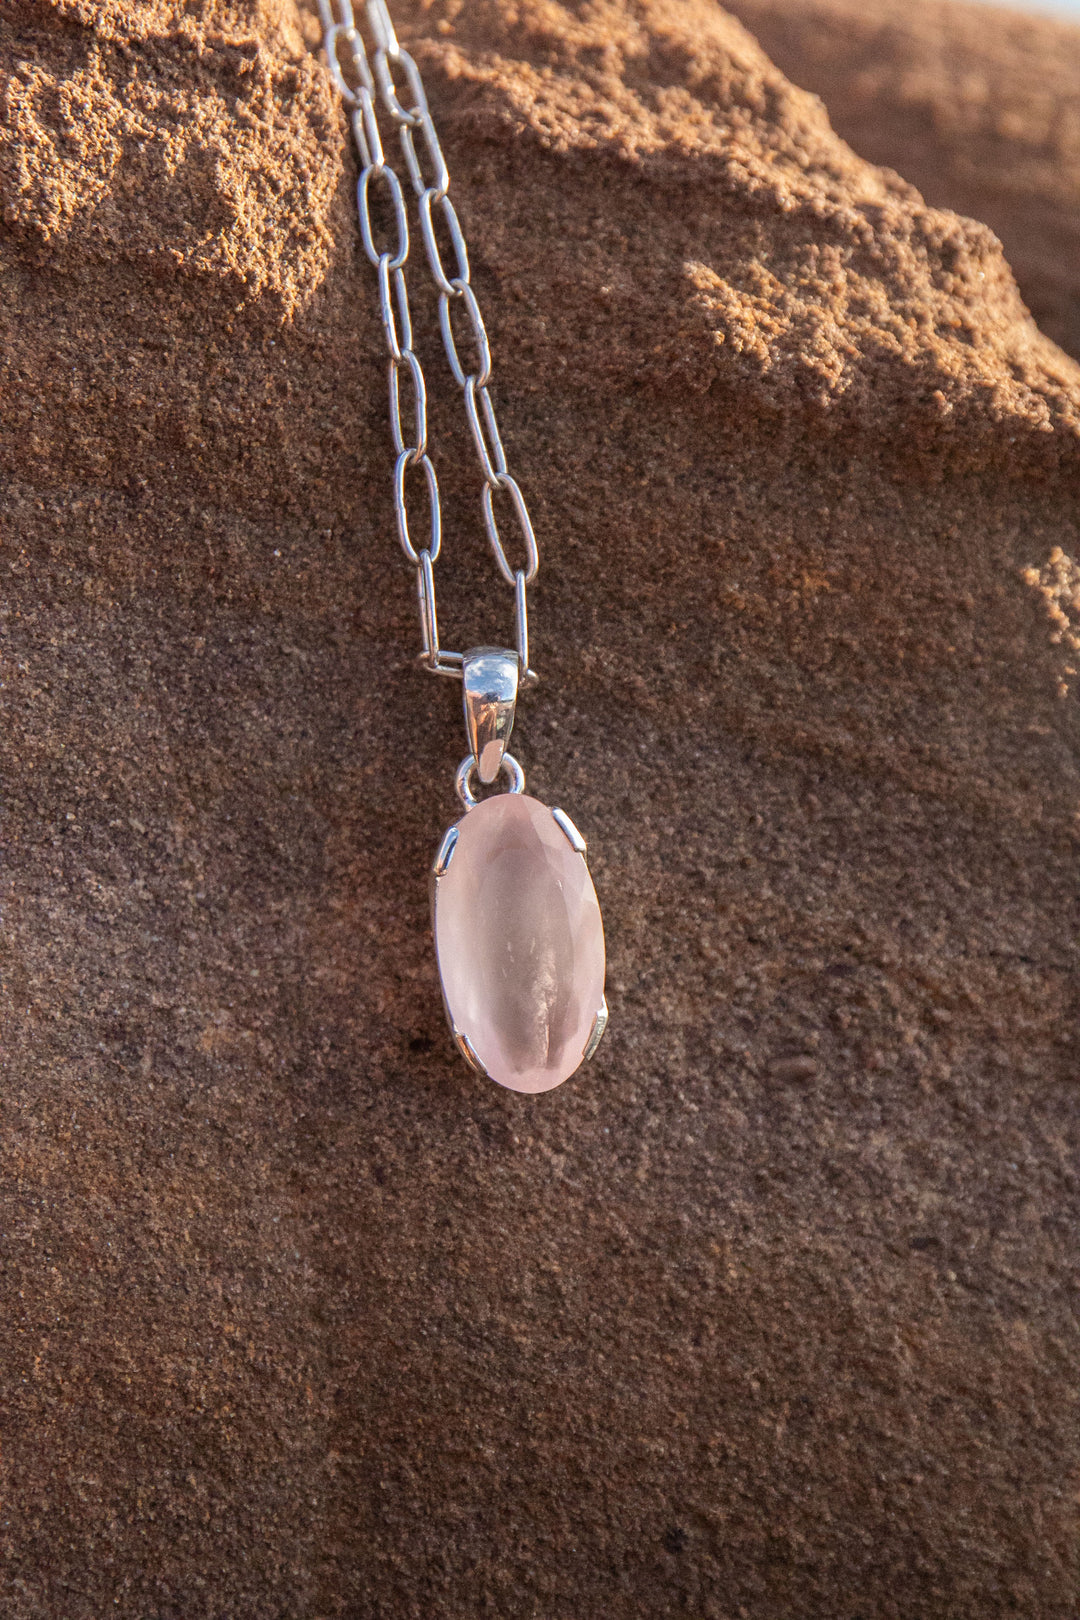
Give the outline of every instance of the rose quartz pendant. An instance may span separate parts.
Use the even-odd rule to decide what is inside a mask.
[[[594,1052],[606,1024],[604,935],[599,904],[585,859],[585,843],[568,817],[520,791],[521,770],[508,754],[499,763],[516,775],[515,790],[473,803],[465,774],[466,815],[446,833],[433,869],[434,932],[444,999],[454,1038],[468,1062],[497,1082],[522,1093],[540,1093],[560,1085]]]

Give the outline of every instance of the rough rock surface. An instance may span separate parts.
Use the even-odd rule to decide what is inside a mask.
[[[728,8],[746,24],[775,63],[800,86],[824,98],[833,127],[866,159],[898,169],[931,203],[982,219],[999,235],[1026,302],[1044,332],[1080,358],[1080,28],[1068,21],[951,0],[733,0]]]
[[[704,0],[435,0],[397,8],[428,77],[495,349],[498,409],[544,544],[532,628],[542,682],[516,732],[531,791],[564,805],[588,834],[609,935],[611,1031],[589,1071],[536,1101],[478,1082],[445,1036],[427,929],[427,873],[464,743],[456,689],[415,672],[415,598],[392,539],[384,370],[371,276],[355,235],[344,125],[292,0],[7,3],[2,12],[2,627],[3,933],[0,1587],[10,1617],[504,1617],[508,1620],[1074,1618],[1078,1575],[1078,736],[1080,372],[1028,319],[994,236],[855,157],[737,24]],[[461,417],[421,307],[448,521],[442,575],[446,641],[504,638],[509,605],[483,550]]]

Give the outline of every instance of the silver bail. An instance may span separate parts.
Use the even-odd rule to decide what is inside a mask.
[[[467,734],[480,781],[485,784],[493,783],[499,775],[504,754],[513,728],[519,677],[519,661],[516,651],[494,647],[478,647],[465,652],[462,665],[464,710]]]

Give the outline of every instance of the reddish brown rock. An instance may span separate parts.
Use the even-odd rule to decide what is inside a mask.
[[[864,157],[900,171],[931,202],[989,223],[1002,241],[1025,300],[1043,331],[1080,357],[1080,28],[1070,21],[954,0],[743,0],[733,0],[728,9],[741,18],[773,60],[796,83],[824,98],[833,127]]]
[[[500,421],[542,538],[532,649],[544,680],[514,730],[531,789],[585,826],[608,935],[611,1029],[589,1069],[535,1101],[471,1076],[445,1034],[427,923],[427,872],[463,748],[458,691],[415,672],[415,595],[394,544],[384,371],[370,270],[356,242],[343,124],[292,4],[133,5],[4,7],[3,237],[3,794],[2,1576],[11,1616],[541,1616],[545,1619],[1074,1616],[1077,1581],[1077,714],[1073,681],[1080,373],[1029,321],[994,237],[855,157],[735,23],[702,0],[586,8],[495,0],[399,7],[428,79],[493,340]],[[482,549],[467,438],[420,299],[448,521],[441,579],[448,642],[504,638],[511,605]]]

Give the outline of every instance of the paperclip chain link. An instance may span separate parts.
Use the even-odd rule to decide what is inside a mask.
[[[318,0],[330,76],[348,109],[361,170],[356,190],[361,240],[378,279],[379,312],[389,355],[389,419],[396,460],[392,477],[398,541],[416,574],[423,644],[421,662],[435,673],[461,678],[462,655],[440,648],[433,567],[441,551],[441,504],[435,468],[428,453],[427,386],[421,363],[415,352],[407,286],[410,234],[402,179],[387,158],[379,126],[378,107],[397,130],[407,176],[415,194],[421,238],[439,302],[439,325],[450,371],[463,393],[466,417],[482,475],[481,509],[484,526],[500,575],[513,588],[516,647],[521,678],[536,679],[529,667],[527,588],[539,571],[536,537],[521,488],[509,471],[489,388],[492,364],[486,329],[471,281],[467,244],[449,192],[450,178],[417,63],[398,43],[385,0],[364,0],[363,11],[373,44],[370,54],[357,24],[351,0]],[[426,485],[429,519],[426,545],[419,546],[411,536],[407,479],[418,471]],[[496,496],[517,529],[521,559],[516,564],[508,556],[496,514]],[[372,213],[373,199],[380,194],[393,226],[380,237]],[[444,259],[436,231],[438,223],[444,228],[450,259]]]

